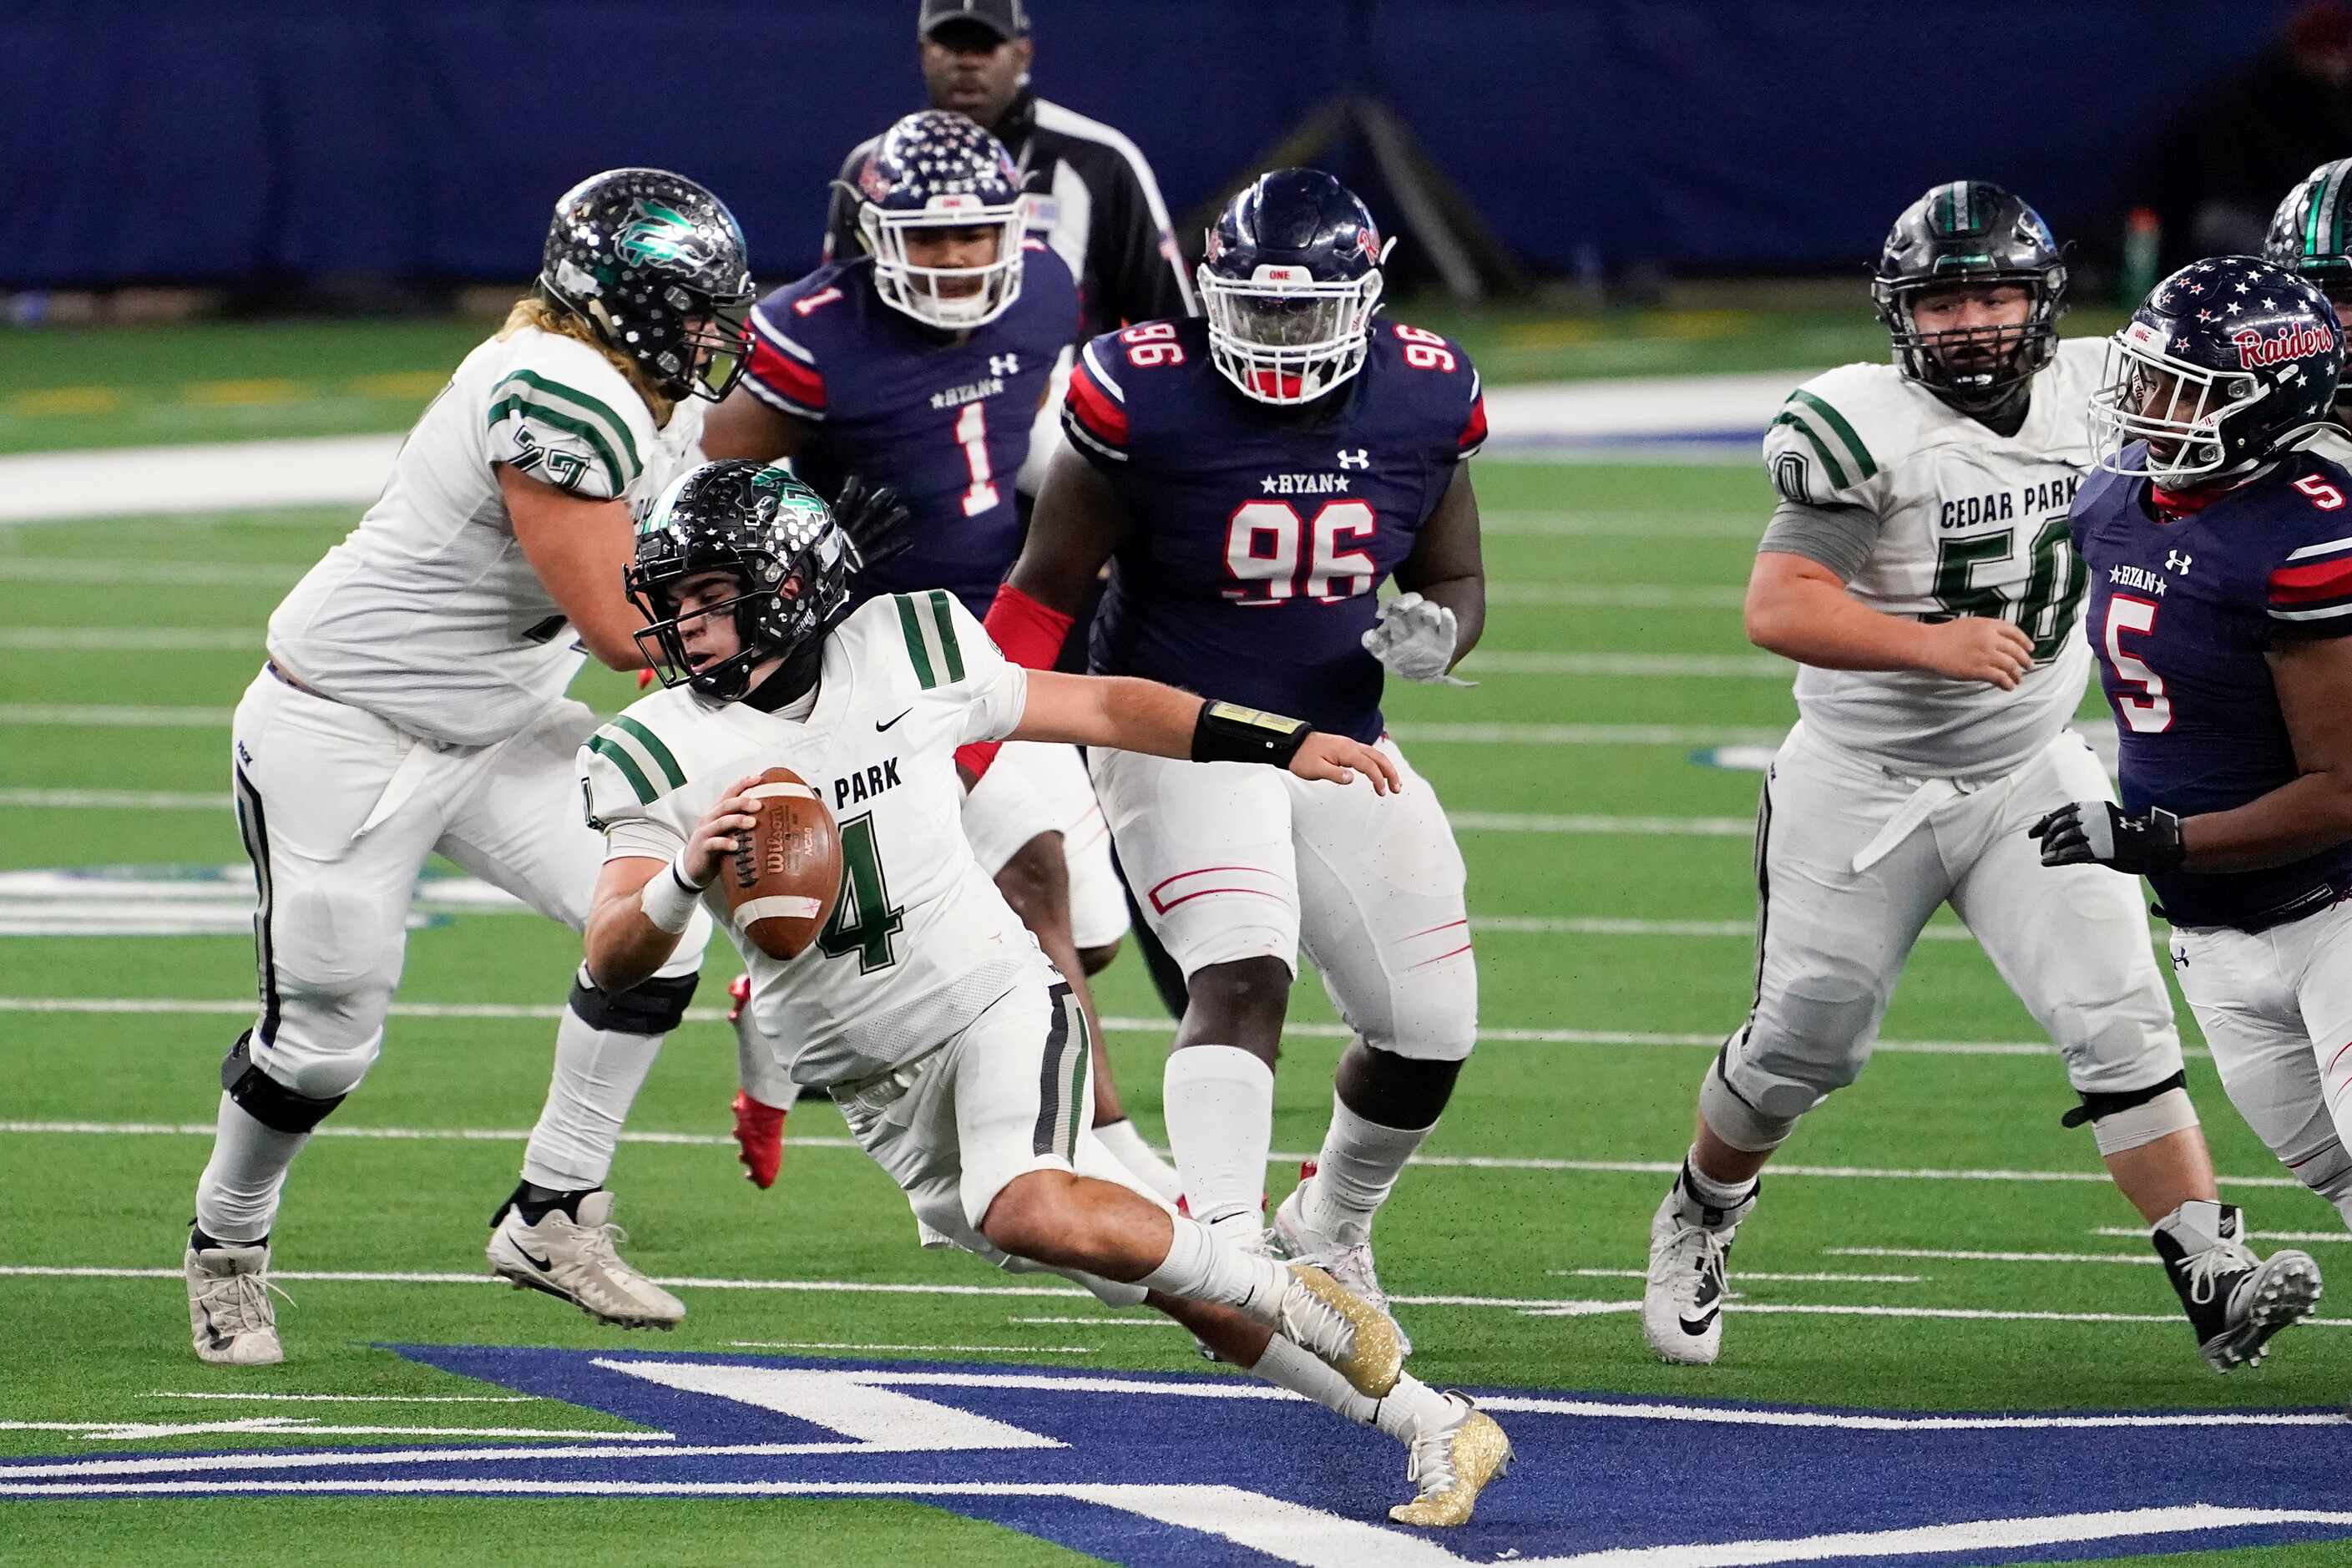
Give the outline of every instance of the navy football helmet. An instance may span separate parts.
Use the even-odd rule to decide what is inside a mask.
[[[2056,320],[2064,310],[2067,274],[2060,247],[2036,210],[1999,185],[1980,181],[1958,181],[1933,187],[1898,216],[1885,239],[1871,286],[1874,305],[1891,339],[1899,371],[1965,414],[1994,413],[2025,392],[2026,384],[2056,353]],[[2022,287],[2032,299],[2023,324],[1922,332],[1912,310],[1920,295],[1958,285],[1978,283]]]
[[[1023,275],[1024,205],[1021,175],[1001,142],[962,114],[932,109],[907,116],[889,127],[860,166],[852,188],[862,239],[876,261],[875,286],[885,303],[934,328],[966,331],[996,319],[1018,299]],[[918,265],[908,259],[905,240],[912,230],[982,227],[995,230],[994,258],[982,265],[952,268]]]
[[[2328,418],[2345,354],[2334,308],[2315,286],[2283,268],[2253,257],[2226,256],[2192,263],[2161,281],[2110,343],[2103,383],[2090,400],[2089,421],[2096,465],[2120,474],[2146,476],[2173,489],[2243,475]]]
[[[720,401],[739,380],[750,352],[748,312],[754,295],[741,229],[722,202],[693,180],[661,170],[626,167],[594,174],[561,196],[544,246],[539,289],[545,296],[585,320],[606,346],[637,363],[666,395]]]
[[[1288,167],[1262,174],[1231,201],[1206,237],[1205,257],[1197,272],[1214,366],[1240,391],[1257,401],[1284,405],[1309,402],[1347,381],[1360,372],[1369,353],[1371,319],[1381,291],[1386,245],[1363,203],[1337,179],[1318,170]]]
[[[706,695],[730,700],[742,695],[753,665],[790,654],[822,635],[846,603],[850,552],[844,535],[823,500],[787,469],[743,458],[707,463],[678,477],[638,513],[634,559],[625,572],[625,591],[650,624],[635,634],[640,648],[665,686],[688,684]],[[728,658],[696,668],[682,630],[689,622],[721,615],[732,616],[740,648]],[[740,586],[731,599],[681,617],[675,589],[690,577],[713,571],[731,574]]]

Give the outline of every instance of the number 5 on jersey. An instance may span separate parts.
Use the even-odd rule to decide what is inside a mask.
[[[2147,693],[2146,700],[2118,696],[2115,705],[2132,731],[2156,734],[2170,728],[2174,710],[2164,681],[2145,661],[2125,651],[2120,643],[2124,632],[2150,636],[2155,629],[2159,605],[2154,601],[2117,595],[2111,597],[2102,636],[2104,649],[2119,683],[2138,686]]]

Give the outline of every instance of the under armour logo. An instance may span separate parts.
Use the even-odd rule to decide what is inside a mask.
[[[1368,449],[1359,448],[1352,451],[1342,449],[1337,454],[1337,459],[1341,468],[1369,468],[1371,462]]]
[[[2167,570],[2186,574],[2189,567],[2193,557],[2175,550],[2168,552],[2166,561]]]
[[[991,355],[989,362],[990,374],[997,376],[1017,374],[1019,371],[1019,362],[1017,354]]]

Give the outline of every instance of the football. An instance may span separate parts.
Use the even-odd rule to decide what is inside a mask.
[[[738,848],[724,859],[718,884],[734,928],[768,956],[790,961],[809,948],[830,917],[841,890],[842,852],[837,828],[819,793],[788,768],[768,768],[747,794],[755,803],[756,826],[738,839]]]

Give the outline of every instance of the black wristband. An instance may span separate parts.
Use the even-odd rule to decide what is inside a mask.
[[[1287,767],[1312,730],[1306,721],[1215,700],[1207,700],[1198,712],[1190,753],[1194,762],[1241,762]]]

